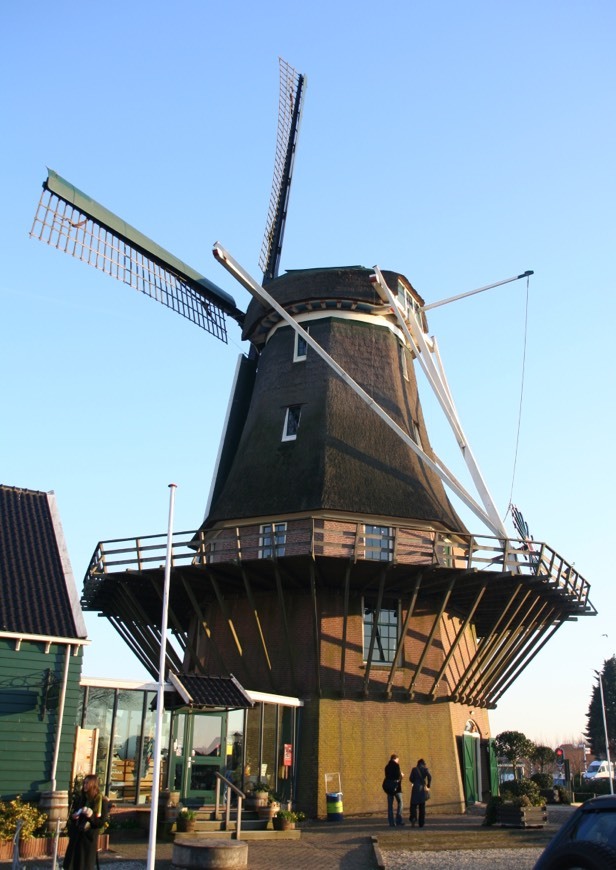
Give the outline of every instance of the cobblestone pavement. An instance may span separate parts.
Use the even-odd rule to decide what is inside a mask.
[[[542,848],[463,849],[431,852],[425,839],[422,849],[405,848],[407,842],[411,847],[417,830],[405,827],[396,833],[397,841],[387,842],[392,833],[384,815],[356,818],[346,818],[340,822],[310,821],[303,825],[301,838],[297,840],[248,840],[248,870],[376,870],[380,867],[386,870],[444,870],[466,868],[470,870],[531,870]],[[142,870],[146,867],[148,848],[146,836],[128,839],[126,832],[118,832],[117,837],[112,836],[110,850],[100,854],[100,870]],[[438,832],[481,831],[481,818],[470,815],[441,817],[433,815],[421,835],[429,837],[431,831]],[[156,870],[171,870],[172,842],[156,843]],[[545,832],[546,843],[560,826],[570,808],[549,809],[548,825]],[[21,862],[29,870],[52,870],[49,860]],[[9,870],[9,864],[3,863],[2,870]]]

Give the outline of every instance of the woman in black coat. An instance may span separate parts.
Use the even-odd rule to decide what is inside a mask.
[[[425,823],[425,804],[429,796],[432,777],[423,758],[419,759],[416,766],[412,770],[410,776],[410,781],[412,785],[410,812],[410,817],[411,825],[414,826],[419,820],[419,827],[423,827]]]
[[[400,826],[404,824],[402,817],[402,804],[401,783],[404,775],[401,770],[399,763],[398,755],[394,753],[390,759],[384,770],[385,778],[383,782],[383,788],[387,793],[388,815],[389,825],[393,827]],[[397,804],[395,814],[393,806],[394,798]]]
[[[98,845],[98,835],[107,824],[109,809],[109,803],[100,791],[98,777],[94,775],[86,775],[84,779],[81,793],[76,796],[71,807],[69,823],[69,842],[63,864],[64,870],[95,870]]]

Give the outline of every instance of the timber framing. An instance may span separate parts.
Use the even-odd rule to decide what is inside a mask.
[[[396,600],[401,608],[400,629],[393,663],[375,670],[376,620],[368,640],[359,696],[438,703],[446,701],[492,707],[562,623],[596,612],[588,600],[588,583],[545,544],[537,544],[530,554],[521,541],[395,527],[391,533],[406,546],[392,549],[392,560],[382,561],[361,557],[366,551],[361,522],[353,521],[329,536],[322,518],[312,524],[303,520],[293,532],[293,520],[288,520],[285,555],[258,559],[253,529],[234,526],[207,534],[192,531],[174,534],[169,613],[177,649],[169,648],[168,667],[178,670],[219,671],[239,660],[246,680],[270,685],[273,691],[291,690],[298,696],[328,697],[332,694],[330,677],[324,681],[323,648],[331,646],[327,667],[337,669],[335,697],[357,697],[357,677],[351,664],[361,652],[356,627],[366,596],[376,603],[376,614]],[[100,543],[86,576],[83,600],[85,609],[97,611],[108,618],[153,676],[157,674],[160,646],[160,604],[164,579],[161,554],[166,549],[166,536]],[[294,612],[300,605],[308,608],[310,633],[299,638],[294,628]],[[330,631],[324,631],[324,619],[340,619],[335,644]],[[286,670],[287,683],[279,683],[280,662]],[[445,622],[451,627],[445,641],[442,633]],[[471,643],[472,655],[461,652]]]

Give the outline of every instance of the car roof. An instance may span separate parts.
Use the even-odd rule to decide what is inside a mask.
[[[606,795],[598,796],[587,801],[579,808],[583,811],[591,811],[607,809],[610,810],[616,810],[616,794]]]

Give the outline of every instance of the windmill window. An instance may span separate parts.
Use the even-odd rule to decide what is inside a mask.
[[[259,549],[259,558],[271,558],[284,556],[285,552],[287,525],[286,522],[265,524],[260,526]]]
[[[407,381],[409,380],[408,364],[406,352],[403,344],[400,344],[400,355],[403,378]]]
[[[391,561],[393,557],[393,548],[394,542],[393,531],[391,527],[372,525],[365,525],[364,530],[364,558],[379,561]]]
[[[392,602],[384,603],[379,611],[377,611],[375,602],[365,598],[363,605],[363,627],[364,661],[368,661],[372,636],[374,630],[374,642],[371,661],[377,664],[393,664],[399,637],[400,620],[399,615],[399,602]]]
[[[405,318],[408,319],[414,311],[417,315],[419,312],[419,305],[413,296],[400,280],[397,287],[397,298],[398,304],[402,311]]]
[[[423,450],[423,446],[421,438],[418,424],[413,420],[411,422],[411,434],[413,439],[418,446]]]
[[[303,336],[296,332],[295,331],[294,352],[293,361],[295,362],[304,361],[307,356],[307,351],[308,345],[306,340]],[[309,328],[305,330],[309,333]]]
[[[282,441],[296,440],[297,434],[299,428],[301,412],[301,406],[296,405],[294,406],[290,406],[286,409],[285,420],[283,430]]]

